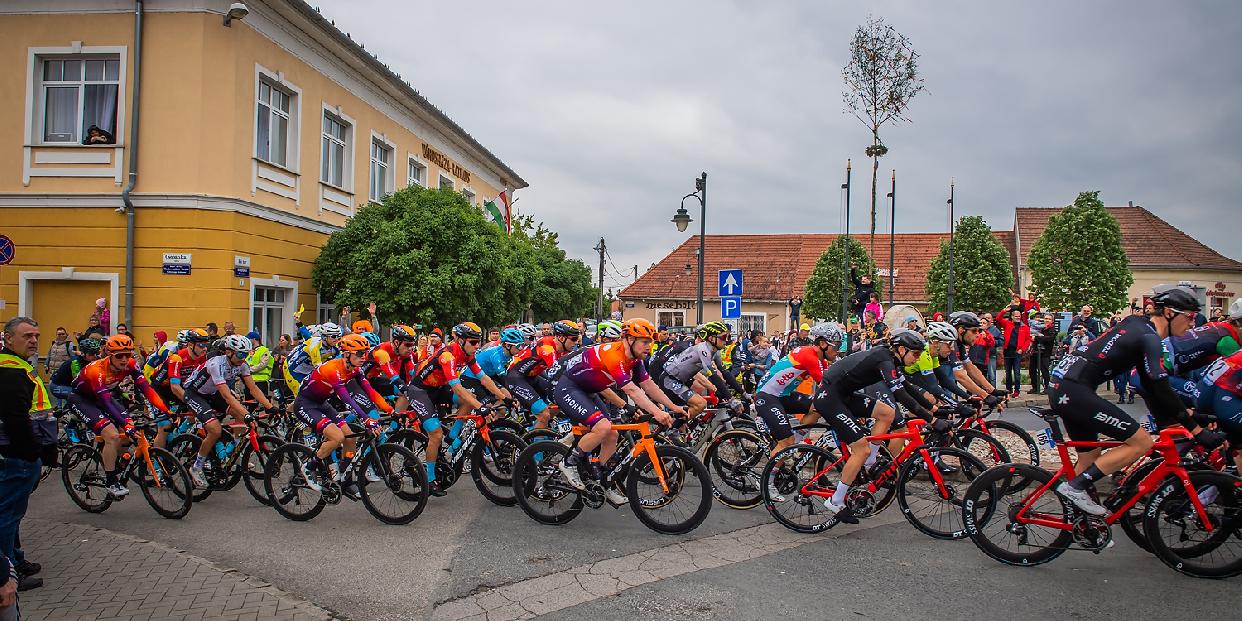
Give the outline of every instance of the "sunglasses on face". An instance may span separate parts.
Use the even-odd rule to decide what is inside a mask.
[[[112,357],[121,360],[125,360],[133,358],[133,353],[116,353],[111,355]]]
[[[476,346],[480,343],[480,339],[465,339],[464,342],[468,345]]]
[[[567,339],[575,342],[579,340],[579,336],[566,336]]]

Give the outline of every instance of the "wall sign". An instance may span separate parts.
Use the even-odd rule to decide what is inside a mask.
[[[168,275],[187,275],[191,274],[191,261],[192,255],[188,253],[164,253],[162,261],[162,273]]]
[[[445,155],[437,151],[425,142],[422,146],[422,154],[425,159],[435,164],[441,169],[464,182],[469,183],[471,175],[465,168],[456,163]]]
[[[649,301],[645,303],[647,309],[660,309],[683,310],[694,310],[696,306],[696,301]]]
[[[235,255],[234,272],[234,276],[241,278],[248,278],[250,275],[250,257],[247,256]]]

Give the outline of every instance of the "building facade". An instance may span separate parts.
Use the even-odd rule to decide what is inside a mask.
[[[389,68],[301,0],[246,1],[247,15],[226,21],[228,0],[17,0],[0,4],[1,109],[8,118],[0,126],[0,234],[12,241],[12,262],[0,267],[0,321],[19,314],[32,316],[48,329],[82,330],[97,298],[107,298],[114,322],[127,321],[141,340],[152,332],[231,321],[241,327],[259,327],[268,342],[293,329],[293,312],[304,306],[307,320],[334,318],[336,309],[320,301],[310,282],[312,265],[328,235],[341,227],[358,207],[411,184],[457,190],[475,205],[526,186],[526,181]],[[128,234],[125,193],[132,181],[133,235]]]

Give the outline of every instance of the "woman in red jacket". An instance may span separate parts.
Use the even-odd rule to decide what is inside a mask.
[[[1019,397],[1021,384],[1021,361],[1023,356],[1029,349],[1032,343],[1029,326],[1024,322],[1025,318],[1021,311],[1016,309],[1008,312],[997,313],[997,323],[1002,332],[1001,346],[1004,360],[1006,386],[1012,397]]]

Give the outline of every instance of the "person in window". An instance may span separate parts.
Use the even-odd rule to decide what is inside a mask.
[[[88,129],[84,138],[82,144],[86,145],[101,144],[114,144],[114,138],[110,133],[95,125],[91,125]]]

